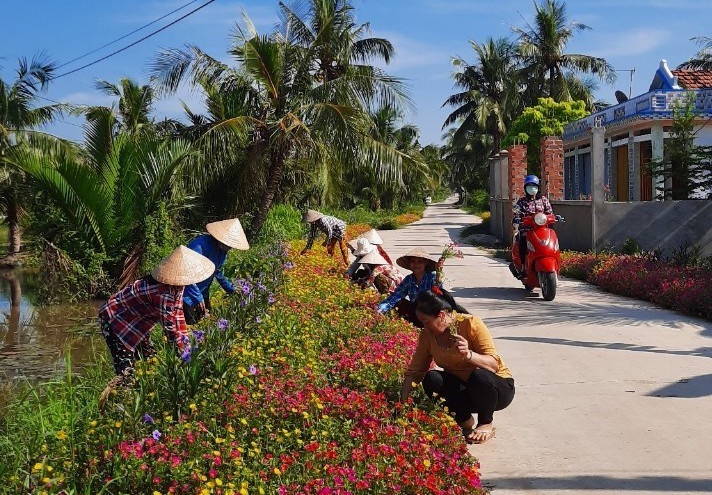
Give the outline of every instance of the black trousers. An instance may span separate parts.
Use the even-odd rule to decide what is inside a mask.
[[[488,370],[480,368],[472,372],[467,381],[463,381],[455,375],[439,370],[431,370],[425,376],[422,383],[425,391],[431,398],[435,399],[435,394],[444,400],[449,410],[455,414],[455,420],[459,423],[465,422],[474,414],[478,415],[478,424],[492,424],[494,411],[505,409],[513,400],[515,391],[513,378],[503,378]]]
[[[193,325],[197,323],[205,317],[205,312],[197,305],[192,306],[184,305],[184,313],[186,324]],[[205,303],[205,307],[208,311],[211,310],[210,295],[209,286],[202,294]]]
[[[526,267],[524,266],[526,254],[528,249],[527,244],[526,232],[519,232],[518,236],[519,250],[520,259],[522,266],[523,270],[526,270]]]
[[[116,375],[123,376],[132,375],[134,370],[136,360],[150,357],[156,354],[155,349],[148,335],[135,350],[128,349],[114,333],[111,328],[111,325],[107,321],[100,320],[101,333],[105,340],[112,356],[112,361]]]

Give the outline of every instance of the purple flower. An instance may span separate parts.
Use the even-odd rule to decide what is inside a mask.
[[[269,304],[273,304],[276,300],[273,294],[269,294],[268,298],[268,302]]]
[[[157,441],[161,439],[162,433],[158,430],[157,429],[153,431],[152,434],[153,439]]]
[[[143,420],[145,423],[152,424],[154,423],[154,419],[147,413],[146,412],[143,416]]]
[[[263,292],[267,290],[267,288],[263,283],[259,282],[258,281],[257,287],[260,291],[264,291]]]
[[[185,335],[181,335],[180,340],[181,343],[184,344],[188,344],[189,342],[189,340],[187,336]]]
[[[262,320],[261,319],[258,315],[256,318],[255,316],[255,322],[259,324],[259,322],[260,324]]]
[[[197,342],[203,342],[205,339],[205,332],[200,330],[197,330],[193,332],[193,334]]]
[[[228,320],[223,318],[218,321],[218,329],[222,330],[226,330],[229,326],[229,322]]]
[[[294,268],[294,263],[290,261],[288,261],[283,264],[283,268],[286,270],[290,270],[290,269]]]
[[[257,367],[253,364],[249,366],[249,373],[253,375],[255,375],[259,372],[258,371]]]
[[[187,346],[183,351],[180,357],[185,363],[189,363],[191,358],[191,352],[192,350],[190,346]]]

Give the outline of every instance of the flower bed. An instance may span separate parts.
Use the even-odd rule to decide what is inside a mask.
[[[710,275],[709,270],[699,266],[679,266],[669,262],[644,255],[620,255],[583,253],[562,253],[562,275],[569,276],[590,282],[609,292],[650,301],[664,307],[676,310],[695,316],[712,319],[712,286],[708,282]]]
[[[104,413],[65,414],[44,419],[44,432],[36,443],[13,451],[10,461],[15,468],[4,474],[0,493],[75,493],[216,494],[220,495],[247,494],[482,494],[476,461],[469,455],[454,420],[424,399],[421,390],[406,405],[395,404],[401,373],[418,339],[415,330],[405,322],[372,312],[378,295],[356,289],[341,277],[341,267],[319,248],[293,260],[284,257],[300,250],[304,242],[297,242],[287,252],[270,252],[271,271],[264,268],[239,283],[241,290],[237,296],[215,298],[215,318],[193,331],[191,351],[180,356],[158,338],[159,355],[138,367],[136,386],[112,396]],[[365,227],[351,225],[349,235],[354,236]]]

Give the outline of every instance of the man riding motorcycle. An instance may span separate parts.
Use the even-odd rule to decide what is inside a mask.
[[[524,180],[524,188],[525,196],[519,199],[516,204],[519,211],[519,215],[523,217],[540,213],[549,214],[553,214],[553,210],[548,198],[542,196],[540,189],[540,179],[535,175],[527,175]],[[520,280],[526,277],[526,273],[525,258],[527,251],[526,233],[531,227],[520,226],[518,233],[519,252],[522,269],[521,269],[518,277]]]

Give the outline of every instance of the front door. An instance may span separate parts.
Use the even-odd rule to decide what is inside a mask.
[[[652,159],[652,144],[650,141],[640,142],[640,201],[652,201],[653,197],[652,186],[652,176],[650,168]]]
[[[617,188],[616,201],[628,201],[629,185],[628,154],[628,146],[624,145],[616,148],[617,158]]]

